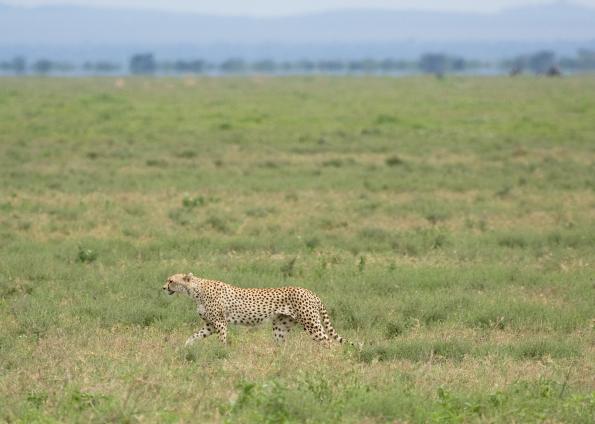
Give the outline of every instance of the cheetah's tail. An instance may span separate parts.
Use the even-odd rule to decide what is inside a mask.
[[[335,340],[340,343],[349,343],[353,345],[353,343],[339,335],[338,334],[331,324],[329,316],[324,305],[320,302],[320,314],[322,319],[323,325],[327,333]]]

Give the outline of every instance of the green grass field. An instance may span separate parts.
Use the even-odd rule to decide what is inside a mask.
[[[547,422],[592,423],[595,419],[595,83],[594,77],[544,78],[251,78],[183,79],[0,79],[0,422],[351,422]],[[282,347],[274,343],[269,324],[258,328],[231,327],[230,346],[222,347],[215,336],[186,350],[182,343],[200,324],[190,298],[163,295],[161,285],[173,272],[189,272],[246,287],[297,285],[313,289],[324,300],[338,333],[364,346],[321,348],[297,330]]]

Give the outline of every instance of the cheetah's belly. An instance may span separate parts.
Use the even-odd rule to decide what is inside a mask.
[[[227,322],[231,323],[251,326],[256,325],[273,316],[275,311],[274,306],[254,304],[239,304],[235,305],[231,305],[226,311],[225,316]]]

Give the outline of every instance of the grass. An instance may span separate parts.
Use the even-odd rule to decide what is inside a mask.
[[[595,97],[592,77],[572,77],[556,80],[529,78],[391,78],[254,77],[250,78],[201,78],[190,88],[182,80],[130,78],[118,88],[112,79],[0,78],[0,416],[0,421],[15,422],[522,422],[593,422],[595,412],[593,327],[595,242]],[[275,346],[269,328],[231,328],[231,346],[221,347],[214,336],[188,349],[182,343],[200,324],[189,299],[164,296],[160,288],[167,275],[189,271],[248,287],[299,285],[315,290],[323,299],[339,333],[364,346],[324,349],[296,331],[284,346]]]

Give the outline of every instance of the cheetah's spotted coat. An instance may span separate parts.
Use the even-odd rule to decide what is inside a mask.
[[[168,278],[163,288],[171,294],[178,292],[190,296],[197,303],[197,312],[206,323],[202,328],[187,339],[186,346],[200,339],[205,338],[213,333],[217,333],[221,342],[226,343],[227,323],[249,325],[256,325],[268,318],[272,318],[273,332],[276,341],[282,342],[295,324],[299,324],[314,340],[328,342],[329,336],[339,342],[345,341],[336,332],[332,326],[327,312],[319,297],[309,290],[299,287],[265,288],[240,288],[218,281],[199,278],[189,274],[175,274]]]

